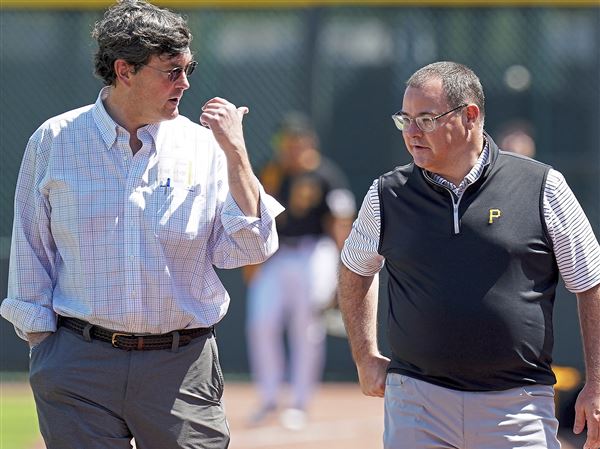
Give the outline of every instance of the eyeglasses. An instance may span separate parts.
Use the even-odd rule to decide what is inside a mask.
[[[419,129],[424,132],[431,132],[435,130],[436,126],[436,120],[455,111],[465,107],[468,104],[464,103],[446,112],[436,116],[424,115],[419,116],[414,119],[400,112],[395,113],[392,118],[397,128],[401,131],[403,131],[409,128],[412,121],[414,120]]]
[[[194,71],[198,63],[197,61],[191,61],[184,67],[179,66],[174,68],[170,70],[165,70],[159,69],[149,65],[143,64],[145,66],[160,72],[168,74],[168,78],[170,82],[174,82],[178,80],[184,71],[188,78]]]

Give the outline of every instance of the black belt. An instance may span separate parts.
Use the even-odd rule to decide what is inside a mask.
[[[91,324],[85,321],[70,317],[58,316],[58,325],[66,328],[80,335],[84,335],[88,334],[90,338],[111,343],[113,347],[125,350],[153,350],[174,349],[189,344],[193,339],[213,332],[213,327],[209,328],[200,328],[179,330],[164,334],[139,335],[115,331]]]

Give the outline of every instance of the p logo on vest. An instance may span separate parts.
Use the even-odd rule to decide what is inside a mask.
[[[500,209],[489,209],[489,218],[488,222],[489,224],[493,224],[494,223],[494,219],[501,217],[502,213]]]

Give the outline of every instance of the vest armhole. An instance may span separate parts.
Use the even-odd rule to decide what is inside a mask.
[[[554,251],[554,245],[549,233],[544,212],[544,201],[547,178],[550,169],[549,167],[545,170],[541,185],[541,189],[539,197],[539,212],[543,231],[544,237],[548,246]]]
[[[383,193],[383,175],[378,178],[378,191],[379,205],[380,225],[380,229],[378,247],[378,253],[381,254],[384,230],[384,216],[383,197],[382,199]]]

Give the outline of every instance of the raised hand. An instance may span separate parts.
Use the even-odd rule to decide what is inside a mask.
[[[237,107],[225,99],[218,97],[214,97],[203,105],[200,119],[200,123],[210,129],[219,145],[225,152],[238,151],[245,151],[245,144],[242,124],[243,116],[249,112],[248,107]]]

